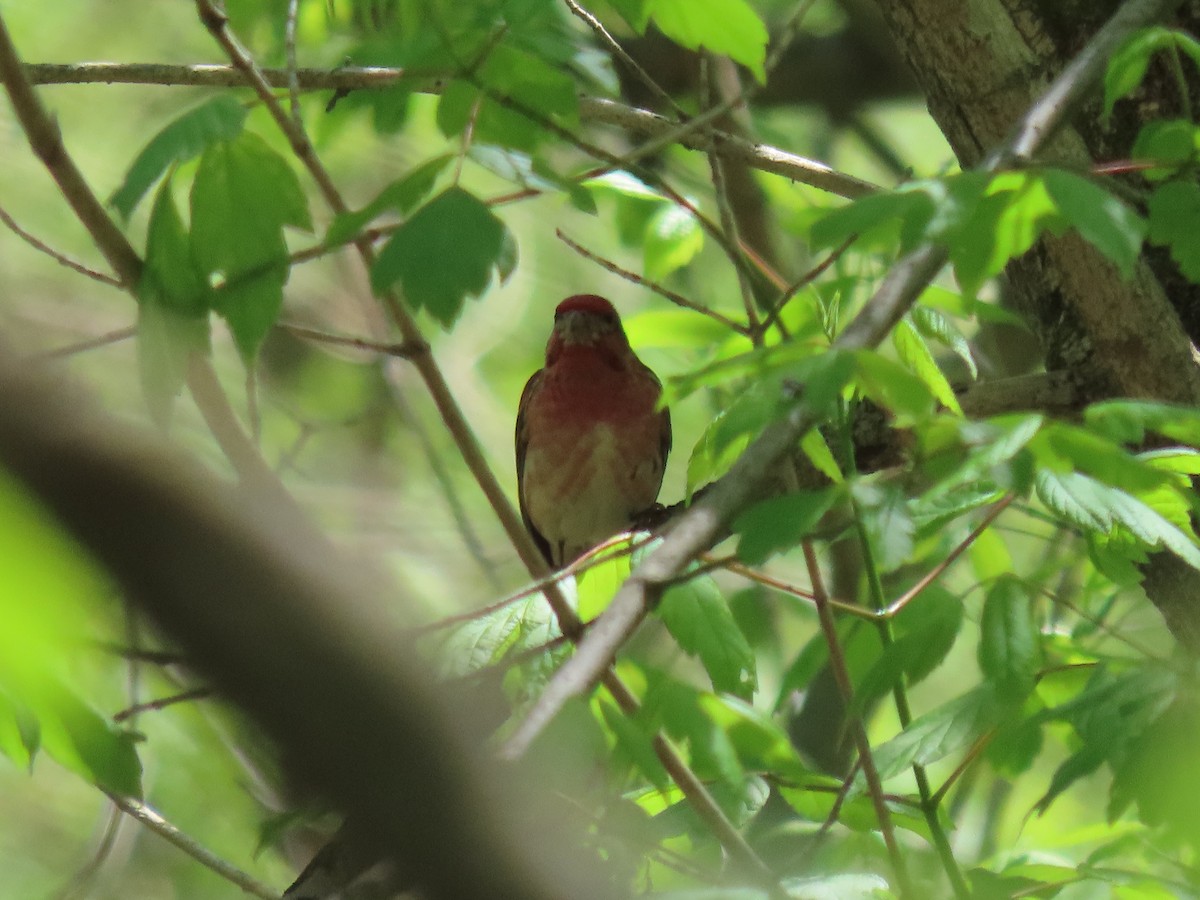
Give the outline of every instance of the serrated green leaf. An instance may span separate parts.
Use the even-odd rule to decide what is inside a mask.
[[[756,503],[738,517],[733,524],[733,531],[740,536],[737,552],[740,559],[749,565],[759,565],[773,554],[793,547],[815,527],[841,493],[837,488],[832,487],[819,490],[795,492]]]
[[[182,115],[163,128],[143,149],[128,169],[122,184],[107,202],[125,219],[129,217],[150,187],[174,164],[188,160],[200,154],[213,142],[234,139],[241,132],[246,115],[246,108],[231,96],[221,95],[210,100]]]
[[[428,195],[439,176],[454,157],[450,155],[443,155],[424,162],[387,186],[371,201],[361,209],[336,216],[330,225],[325,237],[325,244],[335,245],[346,242],[382,213],[393,210],[405,215]]]
[[[915,719],[899,735],[875,749],[875,761],[881,779],[891,778],[913,765],[929,765],[967,747],[989,727],[999,721],[1003,708],[990,685],[985,684]],[[861,774],[855,783],[858,787],[862,779]]]
[[[981,635],[978,650],[978,661],[983,674],[994,687],[998,697],[1007,700],[1021,700],[1032,691],[1040,661],[1039,634],[1032,615],[1031,600],[1022,583],[1013,576],[999,579],[989,590],[984,605],[980,623]]]
[[[1149,221],[1149,238],[1152,243],[1169,247],[1172,258],[1186,277],[1192,281],[1200,283],[1200,238],[1194,225],[1200,216],[1200,187],[1192,181],[1179,180],[1165,183],[1156,188],[1148,203]]]
[[[448,329],[458,317],[467,298],[481,295],[487,288],[494,270],[506,260],[506,227],[485,204],[461,188],[453,187],[436,197],[415,213],[387,242],[371,272],[371,284],[376,293],[383,293],[398,284],[403,291],[404,298],[414,309],[427,311]]]
[[[292,168],[256,134],[244,133],[233,141],[220,141],[210,146],[201,158],[191,193],[191,256],[210,284],[219,285],[214,302],[215,310],[227,320],[245,362],[251,361],[278,315],[288,274],[287,249],[283,236],[284,226],[312,229],[306,199]]]
[[[820,218],[811,226],[810,241],[814,249],[823,249],[838,246],[854,235],[871,235],[883,226],[900,221],[907,230],[923,230],[935,210],[929,195],[917,185],[909,185],[892,191],[870,194],[833,210]]]
[[[700,577],[668,589],[658,608],[658,615],[684,651],[699,658],[711,680],[714,690],[749,699],[757,687],[755,655],[738,626],[722,593],[710,578]]]
[[[1043,469],[1037,474],[1036,483],[1038,495],[1048,508],[1075,526],[1105,535],[1117,523],[1146,548],[1164,547],[1195,568],[1200,569],[1200,548],[1183,532],[1140,500],[1121,490],[1111,487],[1079,473],[1058,473]]]
[[[705,49],[713,53],[725,55],[747,67],[761,84],[766,80],[765,68],[766,48],[769,37],[766,27],[752,7],[744,0],[651,0],[648,4],[650,16],[663,33],[680,45],[693,50]]]
[[[1064,170],[1049,169],[1042,175],[1046,188],[1057,208],[1075,230],[1113,263],[1124,278],[1130,278],[1146,234],[1146,221],[1111,193],[1087,179]]]
[[[857,715],[868,709],[874,701],[886,695],[899,685],[914,685],[929,675],[946,658],[958,635],[962,621],[962,603],[947,592],[936,589],[929,589],[904,609],[907,626],[905,632],[884,647],[879,657],[855,687],[853,699],[848,715]]]
[[[911,311],[911,322],[923,336],[937,341],[954,352],[967,368],[973,379],[978,377],[978,371],[969,342],[941,313],[927,306],[917,305]]]
[[[919,377],[943,406],[955,413],[961,415],[962,411],[954,391],[940,369],[920,334],[907,318],[898,323],[892,334],[893,344],[902,362]]]
[[[743,700],[729,696],[703,695],[700,699],[701,706],[712,720],[725,731],[737,752],[743,767],[749,771],[766,772],[779,777],[796,780],[812,775],[802,762],[794,746],[781,726],[773,719]]]

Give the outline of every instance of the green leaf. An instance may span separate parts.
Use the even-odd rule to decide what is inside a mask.
[[[157,194],[149,222],[146,258],[138,291],[137,349],[140,380],[151,416],[163,427],[169,420],[171,408],[185,381],[189,357],[193,352],[207,355],[209,351],[209,311],[213,293],[193,263],[189,238],[174,202],[170,176],[163,181]]]
[[[646,227],[645,240],[643,246],[645,275],[651,279],[659,282],[673,272],[687,265],[703,247],[703,232],[695,218],[687,211],[673,204],[664,206],[652,216]]]
[[[1147,432],[1154,432],[1189,445],[1200,445],[1200,409],[1187,406],[1149,401],[1121,399],[1092,404],[1084,410],[1084,422],[1089,429],[1118,442],[1132,444],[1143,444]]]
[[[883,572],[891,572],[905,563],[912,554],[914,525],[911,519],[903,490],[896,484],[871,480],[859,480],[852,485],[851,491],[877,567]]]
[[[934,212],[934,205],[927,192],[917,184],[904,186],[895,190],[870,194],[833,210],[816,221],[811,227],[810,241],[814,249],[824,249],[839,245],[854,235],[870,235],[878,232],[883,225],[901,221],[908,230],[923,228]]]
[[[479,200],[459,187],[452,187],[436,197],[415,213],[387,242],[371,272],[371,284],[376,293],[384,293],[399,284],[406,300],[415,310],[425,309],[447,329],[455,322],[467,297],[481,295],[488,287],[493,272],[506,258],[506,226]]]
[[[1160,26],[1154,26],[1134,32],[1109,59],[1104,86],[1104,116],[1111,115],[1115,101],[1135,91],[1144,79],[1152,54],[1175,43],[1172,31]]]
[[[694,50],[705,49],[713,53],[725,55],[747,67],[760,83],[765,83],[766,75],[764,67],[769,36],[765,25],[751,6],[744,0],[649,0],[650,16],[665,35],[682,46]]]
[[[131,165],[121,185],[108,201],[125,220],[129,217],[147,191],[172,165],[188,160],[200,154],[213,142],[234,139],[242,131],[247,109],[231,96],[222,95],[208,101],[174,120],[152,138]]]
[[[137,326],[137,353],[140,382],[151,416],[162,427],[169,422],[173,402],[180,392],[186,378],[190,354],[195,353],[207,356],[210,350],[210,333],[208,317],[196,318],[178,313],[160,301],[152,291],[143,290],[139,298]]]
[[[995,688],[997,696],[1005,700],[1021,700],[1032,691],[1040,662],[1040,636],[1032,615],[1031,599],[1020,579],[1010,576],[999,579],[989,590],[984,605],[980,624],[981,634],[978,650],[979,665],[984,675]]]
[[[278,315],[288,274],[284,226],[311,229],[306,198],[290,165],[255,134],[243,133],[238,139],[213,143],[203,154],[191,191],[191,243],[193,259],[209,283],[220,286],[215,295],[215,310],[227,320],[245,362],[251,361]]]
[[[962,411],[954,391],[937,364],[924,341],[909,319],[904,319],[898,323],[892,334],[893,344],[902,362],[921,379],[941,404],[955,413],[961,415]]]
[[[337,215],[330,225],[325,237],[325,243],[332,245],[345,243],[381,214],[393,210],[406,215],[429,194],[441,173],[454,157],[448,154],[424,162],[387,186],[371,201],[361,209]]]
[[[733,531],[740,535],[737,551],[738,557],[749,565],[759,565],[775,553],[792,548],[813,529],[841,493],[837,488],[832,487],[819,490],[795,492],[756,503],[738,517],[733,524]]]
[[[593,620],[603,612],[631,572],[632,558],[630,554],[626,553],[595,563],[578,574],[575,579],[577,598],[576,606],[579,617],[585,622]],[[622,545],[628,548],[632,542],[631,538]]]
[[[152,300],[181,315],[195,317],[206,316],[212,304],[212,293],[202,272],[195,267],[192,259],[189,235],[176,206],[171,188],[171,178],[164,180],[156,196],[149,221],[145,262],[138,298],[144,301]]]
[[[437,651],[440,678],[447,680],[467,675],[512,655],[544,645],[560,635],[557,622],[540,596],[534,596],[494,611],[456,627],[440,638]]]
[[[931,412],[937,399],[925,381],[898,363],[874,351],[862,350],[853,354],[856,365],[856,382],[864,395],[898,416],[923,417]]]
[[[130,796],[140,795],[140,767],[132,736],[105,719],[68,679],[85,661],[88,644],[96,640],[88,627],[98,614],[88,601],[111,594],[112,588],[44,511],[0,468],[0,558],[5,561],[4,579],[0,579],[0,716],[0,732],[5,754],[26,760],[40,747],[67,769],[104,788]],[[79,678],[81,689],[88,683]]]
[[[1061,224],[1061,217],[1039,173],[1033,171],[1004,172],[994,177],[987,187],[985,196],[972,209],[970,215],[955,231],[949,245],[956,276],[965,293],[974,297],[984,282],[1000,273],[1009,260],[1026,252],[1043,232]]]
[[[744,768],[750,771],[770,773],[778,777],[797,780],[812,775],[802,761],[787,734],[775,720],[745,701],[729,696],[701,695],[700,704],[712,721],[725,731],[733,745]]]
[[[944,315],[929,306],[917,305],[911,311],[911,322],[924,337],[937,341],[954,352],[962,361],[973,379],[978,377],[978,371],[969,342],[950,322]]]
[[[1003,708],[990,685],[984,684],[914,720],[897,736],[876,749],[875,760],[881,778],[886,779],[896,775],[913,765],[929,765],[967,747],[987,729],[999,720]],[[856,787],[863,781],[861,774],[856,780]]]
[[[1149,238],[1152,243],[1170,248],[1172,258],[1189,280],[1200,283],[1200,238],[1194,225],[1200,216],[1200,186],[1189,180],[1170,181],[1159,186],[1151,196],[1148,204],[1149,220]]]
[[[610,4],[634,30],[640,34],[645,32],[654,0],[609,0]]]
[[[709,715],[701,704],[704,693],[665,674],[647,669],[648,687],[643,706],[642,720],[651,727],[659,725],[675,740],[687,743],[693,767],[699,777],[716,780],[735,790],[734,795],[726,798],[736,804],[739,800],[737,793],[744,785],[745,775],[732,742],[726,733]],[[732,810],[730,805],[722,803],[727,812]]]
[[[1059,211],[1080,235],[1113,262],[1124,279],[1131,276],[1146,233],[1146,222],[1140,216],[1109,192],[1087,179],[1063,170],[1051,169],[1045,171],[1043,178],[1047,190]]]
[[[1195,124],[1185,119],[1153,120],[1143,126],[1136,139],[1131,154],[1133,159],[1139,162],[1153,164],[1153,168],[1141,171],[1144,178],[1151,181],[1160,181],[1176,174],[1186,166],[1195,162],[1200,148],[1200,131]]]
[[[578,99],[574,82],[568,73],[538,56],[504,42],[492,46],[482,66],[472,73],[472,81],[454,80],[443,91],[438,103],[437,122],[443,134],[452,137],[463,133],[470,126],[473,140],[483,143],[529,151],[534,150],[547,133],[537,120],[544,119],[566,128],[578,126]]]
[[[658,615],[684,651],[699,658],[711,680],[714,690],[749,699],[757,688],[757,680],[754,654],[736,622],[722,593],[710,577],[692,579],[667,591],[658,608]]]
[[[1079,750],[1060,765],[1045,794],[1035,806],[1041,813],[1064,791],[1080,778],[1090,774],[1106,761],[1120,766],[1137,740],[1144,734],[1149,725],[1167,709],[1176,695],[1179,685],[1177,674],[1164,667],[1147,667],[1116,673],[1103,666],[1094,671],[1083,691],[1067,702],[1044,712],[1037,717],[1043,721],[1064,720],[1074,727],[1082,744]]]
[[[931,587],[905,608],[901,617],[907,624],[905,632],[883,648],[882,653],[856,686],[849,715],[861,714],[876,700],[891,692],[898,684],[914,685],[929,675],[946,657],[958,636],[963,618],[962,603],[946,591]]]
[[[1140,500],[1121,490],[1111,487],[1079,473],[1058,473],[1043,469],[1036,475],[1037,494],[1050,510],[1078,527],[1105,535],[1116,525],[1120,525],[1147,548],[1164,547],[1195,568],[1200,569],[1200,548],[1183,532]]]

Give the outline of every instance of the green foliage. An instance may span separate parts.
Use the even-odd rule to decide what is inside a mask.
[[[227,321],[245,361],[251,361],[278,315],[289,272],[283,230],[286,225],[311,230],[307,199],[289,163],[267,145],[263,139],[247,131],[238,138],[211,143],[201,158],[191,190],[191,258],[214,290],[213,309]]]
[[[1039,632],[1032,613],[1031,599],[1020,581],[1012,577],[999,579],[989,590],[983,608],[980,625],[981,636],[978,651],[979,664],[984,676],[993,687],[997,696],[1005,701],[1021,701],[1032,691],[1040,662]]]
[[[392,299],[438,324],[430,357],[465,414],[489,464],[508,466],[515,397],[541,351],[555,298],[593,290],[616,300],[633,346],[663,378],[678,448],[660,500],[691,499],[729,472],[758,437],[801,415],[818,423],[769,465],[770,492],[717,527],[727,541],[663,588],[661,602],[614,664],[642,709],[631,717],[603,687],[573,701],[531,751],[541,781],[582,820],[619,893],[682,898],[774,897],[742,876],[659,756],[664,735],[750,845],[783,873],[779,896],[870,896],[899,892],[850,731],[862,720],[918,896],[947,896],[947,852],[981,898],[1027,895],[1184,896],[1197,893],[1194,751],[1200,734],[1193,676],[1142,591],[1147,562],[1164,552],[1200,569],[1193,480],[1200,472],[1200,410],[1147,400],[1111,399],[1062,418],[1033,412],[968,419],[962,384],[1007,371],[1006,348],[1037,340],[993,280],[1045,235],[1077,235],[1129,279],[1146,242],[1168,251],[1186,280],[1200,281],[1199,127],[1184,116],[1148,122],[1132,145],[1136,171],[1120,181],[1041,165],[990,174],[956,171],[911,124],[921,110],[902,101],[872,113],[913,177],[836,208],[814,190],[759,172],[779,272],[752,278],[761,333],[750,326],[733,268],[701,223],[721,220],[705,153],[668,145],[615,167],[609,155],[646,145],[644,133],[594,121],[581,99],[628,90],[594,36],[559,0],[300,0],[296,51],[303,67],[402,66],[405,76],[385,88],[302,95],[298,116],[351,210],[329,214],[255,97],[227,92],[189,109],[173,97],[118,108],[133,160],[86,159],[83,171],[126,172],[109,203],[145,253],[136,314],[138,372],[152,418],[203,460],[218,458],[195,407],[174,402],[197,355],[211,358],[224,385],[248,384],[244,421],[264,459],[336,540],[401,575],[404,591],[379,597],[390,609],[448,618],[419,643],[453,704],[465,697],[504,740],[572,651],[540,595],[496,602],[525,581],[491,514],[434,410],[402,366],[379,366]],[[6,788],[47,774],[136,795],[145,758],[148,789],[218,845],[223,821],[267,816],[247,794],[241,814],[213,818],[195,805],[194,781],[238,795],[273,766],[253,757],[253,780],[234,767],[258,749],[252,728],[212,706],[163,709],[138,721],[138,737],[108,721],[128,666],[88,648],[127,636],[112,590],[38,509],[0,480],[0,744]],[[748,87],[765,80],[768,36],[778,36],[787,5],[739,0],[610,0],[587,7],[620,39],[655,29],[682,47],[732,59]],[[895,259],[928,240],[947,251],[950,266],[877,346],[847,354],[830,348]],[[839,119],[757,106],[747,94],[755,137],[886,182]],[[1110,62],[1105,109],[1137,93],[1156,58],[1170,77],[1200,61],[1200,43],[1185,33],[1156,27],[1135,35]],[[659,539],[631,553],[606,554],[560,586],[590,629]],[[228,0],[233,26],[261,66],[285,65],[287,3]],[[558,228],[599,257],[740,323],[737,329],[619,281],[554,242]],[[121,415],[122,348],[118,345],[69,363]],[[61,318],[39,274],[10,292],[19,324]],[[812,542],[835,619],[830,640],[815,614],[804,542]],[[798,22],[803,34],[834,34],[841,26],[839,4],[820,2]],[[368,297],[345,246],[378,236]],[[0,840],[66,804],[45,804],[29,817],[18,800]],[[673,91],[683,128],[702,105],[694,94]],[[74,148],[78,116],[61,88],[63,133]],[[82,847],[94,822],[87,821],[52,823]],[[23,897],[62,894],[61,886],[14,884]],[[178,685],[142,667],[156,694]],[[319,237],[289,247],[290,229],[314,230]],[[176,896],[219,896],[180,880]],[[101,320],[87,309],[70,334]],[[801,286],[776,310],[787,281]],[[5,197],[25,171],[13,165]]]
[[[404,298],[414,309],[427,311],[448,329],[460,315],[465,299],[485,292],[495,270],[503,282],[516,266],[516,244],[510,232],[485,204],[461,188],[453,187],[443,192],[423,206],[394,233],[380,253],[371,273],[372,288],[381,294],[397,286],[402,289]],[[431,260],[453,262],[445,265],[428,265]]]
[[[140,796],[141,767],[132,735],[105,719],[71,676],[71,659],[78,655],[87,633],[80,622],[106,587],[99,573],[35,503],[25,496],[4,471],[0,471],[0,556],[6,560],[6,573],[0,588],[0,686],[0,751],[22,767],[30,768],[41,750],[66,769],[103,789],[130,796]]]
[[[191,159],[199,155],[211,144],[217,141],[234,140],[241,132],[246,114],[245,107],[229,95],[217,96],[177,118],[160,131],[145,147],[130,166],[121,185],[109,199],[109,203],[126,220],[153,184],[174,165]]]
[[[1154,54],[1163,50],[1178,50],[1189,56],[1196,65],[1200,67],[1200,42],[1187,33],[1158,26],[1143,29],[1130,36],[1111,58],[1106,73],[1104,89],[1104,109],[1106,115],[1110,114],[1116,101],[1134,92],[1142,83]]]
[[[710,678],[714,690],[750,700],[757,687],[756,662],[754,653],[734,618],[725,597],[710,579],[695,576],[685,584],[670,589],[659,603],[658,614],[681,648],[691,654],[698,656]]]

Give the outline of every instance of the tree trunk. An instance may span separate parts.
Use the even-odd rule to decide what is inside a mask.
[[[1193,345],[1199,321],[1197,288],[1181,277],[1164,253],[1152,253],[1140,260],[1132,279],[1122,280],[1112,264],[1076,234],[1046,237],[1007,268],[1017,302],[1042,337],[1048,370],[1067,370],[1089,397],[1121,396],[1193,404],[1200,402],[1200,374]],[[1002,140],[1056,74],[1120,5],[1110,0],[876,0],[894,37],[926,94],[928,107],[965,169],[976,164]],[[1155,63],[1141,91],[1118,105],[1110,121],[1103,121],[1098,96],[1048,144],[1039,161],[1086,172],[1096,160],[1126,159],[1140,127],[1149,119],[1175,115],[1182,109],[1177,84],[1163,65]],[[1145,588],[1178,640],[1193,652],[1200,652],[1200,573],[1156,555],[1146,567]],[[1200,23],[1200,2],[1189,0],[1177,15],[1177,25],[1193,28]]]

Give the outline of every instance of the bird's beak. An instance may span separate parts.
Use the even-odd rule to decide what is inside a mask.
[[[586,344],[593,343],[610,330],[608,323],[598,317],[584,312],[574,311],[569,311],[558,316],[555,321],[554,330],[562,342],[568,344]]]

